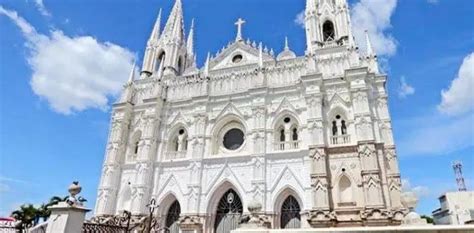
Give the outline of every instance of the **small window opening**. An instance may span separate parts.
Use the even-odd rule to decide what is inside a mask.
[[[336,121],[333,121],[332,124],[332,134],[333,136],[337,136],[337,130],[338,132],[337,128],[337,124]]]
[[[135,155],[138,154],[139,145],[139,141],[137,140],[135,143],[134,149],[134,153]]]
[[[323,39],[325,42],[329,41],[333,41],[335,39],[335,35],[334,26],[332,22],[330,21],[326,21],[323,25]]]
[[[297,128],[294,128],[293,131],[292,137],[293,141],[297,141],[298,139],[298,135]]]
[[[239,55],[235,55],[232,59],[233,64],[234,63],[238,63],[242,61],[243,57],[242,55],[238,54]]]
[[[286,117],[285,119],[284,117],[284,122],[287,123],[288,123],[292,120],[288,117]]]
[[[341,131],[342,135],[346,135],[347,133],[347,128],[344,120],[342,120],[341,123]]]
[[[285,141],[285,134],[284,129],[281,129],[280,134],[280,141],[283,142]]]

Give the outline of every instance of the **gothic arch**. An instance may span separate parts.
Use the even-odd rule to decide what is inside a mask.
[[[282,205],[285,200],[290,196],[293,196],[297,201],[302,211],[304,209],[304,205],[300,194],[298,194],[298,193],[295,188],[294,188],[290,185],[286,185],[280,189],[276,194],[274,199],[273,210],[275,213],[280,214]],[[276,219],[275,226],[280,226],[280,224],[279,220]]]
[[[301,127],[301,123],[299,118],[297,114],[294,112],[287,109],[285,109],[277,113],[276,114],[271,123],[270,128],[272,129],[276,128],[278,123],[284,119],[284,118],[289,116],[295,120],[297,125]]]
[[[179,201],[176,194],[172,191],[168,191],[166,194],[162,195],[162,197],[156,202],[159,204],[160,208],[158,208],[158,212],[159,216],[165,216],[172,204],[176,201],[181,204],[182,202]]]
[[[333,195],[337,197],[337,203],[344,203],[351,202],[356,203],[357,201],[356,188],[356,183],[349,174],[348,174],[344,172],[339,175],[335,187],[335,195]]]
[[[207,213],[211,216],[210,218],[206,218],[206,224],[208,229],[214,229],[215,221],[215,214],[217,211],[218,206],[220,201],[223,196],[227,191],[232,190],[237,194],[242,202],[243,208],[245,211],[246,209],[246,205],[244,201],[244,197],[243,195],[245,192],[237,186],[232,183],[227,179],[223,179],[219,184],[214,186],[214,187],[208,194],[207,203],[206,213]]]

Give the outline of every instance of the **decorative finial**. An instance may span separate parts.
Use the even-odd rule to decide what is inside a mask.
[[[263,68],[263,50],[261,41],[259,44],[259,63],[258,63],[260,68]]]
[[[239,18],[235,23],[235,24],[237,27],[237,32],[236,41],[241,41],[243,40],[242,35],[242,25],[247,21],[245,21],[241,18]]]
[[[289,50],[288,37],[285,37],[285,45],[284,50],[287,50],[285,51]]]
[[[210,58],[210,54],[209,51],[207,56],[205,65],[204,70],[204,76],[207,77],[209,76],[209,72]]]
[[[87,201],[87,200],[79,196],[77,198],[76,196],[81,192],[82,188],[79,184],[79,182],[77,181],[73,181],[71,185],[69,186],[68,191],[70,195],[67,197],[66,202],[67,203],[71,206],[83,206],[83,203]]]

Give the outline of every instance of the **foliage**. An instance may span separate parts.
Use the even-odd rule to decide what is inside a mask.
[[[431,223],[430,224],[434,223],[434,221],[432,217],[426,215],[422,215],[421,218],[423,218],[427,220],[427,223]]]
[[[49,206],[50,207],[57,204],[62,201],[66,201],[66,197],[62,198],[57,196],[53,196],[45,205],[45,203],[41,204],[38,208],[30,204],[26,204],[22,205],[16,210],[11,213],[11,217],[12,217],[18,221],[16,228],[22,232],[25,230],[38,224],[40,219],[47,221],[51,214],[51,210],[49,210]]]

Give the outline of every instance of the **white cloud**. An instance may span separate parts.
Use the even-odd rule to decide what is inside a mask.
[[[296,16],[294,20],[295,24],[296,24],[304,28],[305,28],[305,10],[304,10],[300,12],[296,15]]]
[[[0,13],[8,17],[19,27],[26,39],[29,52],[27,60],[32,70],[30,84],[35,94],[47,101],[52,109],[58,113],[67,114],[93,108],[105,110],[108,106],[109,98],[114,97],[119,93],[130,71],[134,54],[126,49],[109,42],[101,42],[90,36],[69,37],[59,30],[54,30],[48,35],[40,34],[24,19],[14,11],[8,10],[0,6]]]
[[[396,124],[395,129],[403,129],[403,133],[398,141],[398,151],[400,156],[429,155],[434,156],[439,155],[443,155],[458,151],[474,146],[474,142],[473,138],[474,132],[472,125],[474,121],[474,114],[467,115],[455,118],[446,118],[435,114],[404,120],[399,122],[393,122]]]
[[[52,16],[51,15],[51,14],[47,9],[44,4],[43,0],[34,0],[34,2],[38,11],[39,11],[41,15],[48,17]]]
[[[438,110],[443,113],[449,115],[457,115],[465,113],[474,110],[474,52],[464,58],[463,62],[459,69],[457,77],[452,81],[450,87],[446,90],[442,90],[441,93],[442,98],[441,102],[438,106]]]
[[[365,30],[368,30],[372,44],[376,53],[382,56],[391,56],[395,54],[397,49],[397,41],[387,32],[391,27],[391,18],[397,6],[397,0],[386,0],[382,1],[378,0],[360,0],[352,6],[351,13],[352,29],[353,27],[353,34],[359,47],[360,47],[361,51],[365,51],[366,47],[365,38]],[[305,11],[303,10],[296,15],[294,22],[304,28],[305,26],[304,21]]]
[[[413,95],[415,92],[415,88],[410,85],[406,82],[406,80],[404,76],[403,75],[400,79],[400,85],[398,91],[398,96],[401,98],[405,98],[410,95]]]
[[[365,39],[365,30],[368,30],[371,41],[375,51],[378,55],[385,56],[391,56],[396,53],[397,45],[395,38],[387,32],[391,27],[391,18],[397,6],[397,0],[386,0],[382,1],[378,0],[361,0],[352,6],[351,16],[353,32],[355,38],[358,45],[363,52],[366,48]]]
[[[435,5],[439,3],[439,0],[427,0],[428,3],[431,4]]]
[[[412,192],[416,194],[418,198],[422,198],[427,197],[430,195],[430,190],[428,187],[424,186],[415,186],[413,187],[408,179],[402,179],[402,191],[405,192]]]

